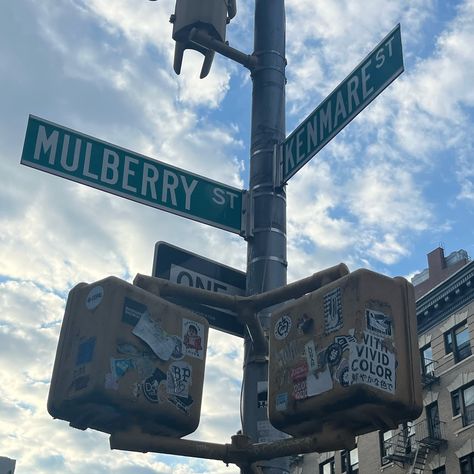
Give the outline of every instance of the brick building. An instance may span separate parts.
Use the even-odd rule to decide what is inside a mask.
[[[461,250],[445,257],[443,249],[438,248],[428,254],[428,268],[413,278],[417,300],[416,305],[422,378],[424,408],[420,418],[389,432],[374,432],[358,437],[355,450],[303,455],[295,457],[292,463],[292,474],[339,474],[344,473],[383,474],[474,474],[474,341],[474,262],[469,261],[467,253]]]

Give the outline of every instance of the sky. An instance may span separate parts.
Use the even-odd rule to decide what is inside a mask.
[[[0,454],[17,460],[16,474],[56,472],[68,474],[237,473],[237,468],[216,462],[172,456],[111,451],[105,433],[72,429],[66,422],[52,419],[46,408],[51,373],[68,291],[79,282],[91,283],[111,275],[131,281],[136,273],[151,274],[154,244],[162,240],[245,272],[247,243],[239,236],[20,165],[20,159],[29,113],[241,190],[248,188],[251,80],[246,69],[217,54],[209,77],[199,80],[202,56],[188,51],[179,77],[172,70],[174,44],[169,21],[175,2],[138,0],[16,0],[3,3],[0,18],[0,370]],[[287,48],[286,126],[288,135],[397,24],[401,25],[405,72],[292,178],[287,185],[288,277],[289,283],[342,261],[352,270],[363,267],[392,276],[412,276],[427,267],[426,254],[441,245],[447,254],[463,248],[473,257],[474,173],[474,88],[474,1],[432,0],[286,0]],[[239,403],[242,369],[242,340],[213,330],[210,334],[200,427],[190,438],[223,444],[240,428]],[[227,38],[233,47],[252,53],[254,1],[237,0],[237,15],[227,28]]]

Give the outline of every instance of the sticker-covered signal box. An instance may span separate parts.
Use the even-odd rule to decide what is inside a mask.
[[[146,433],[180,437],[193,432],[199,424],[209,323],[203,318],[115,277],[110,277],[92,284],[81,283],[72,290],[69,295],[56,356],[48,402],[48,411],[54,417],[69,421],[72,426],[82,429],[90,428],[109,433],[127,430],[136,426]]]
[[[414,293],[413,286],[401,277],[391,278],[366,270],[358,270],[288,304],[272,315],[270,333],[269,389],[269,419],[275,427],[294,436],[322,433],[329,439],[336,439],[338,432],[354,436],[375,430],[393,428],[402,422],[416,418],[421,412],[422,402]],[[331,449],[342,448],[335,442]]]

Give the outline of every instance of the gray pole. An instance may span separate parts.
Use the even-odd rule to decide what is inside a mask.
[[[252,72],[253,88],[252,103],[251,154],[250,163],[251,235],[248,241],[247,270],[247,291],[249,295],[256,294],[285,285],[287,265],[286,254],[286,198],[284,189],[276,189],[274,185],[274,145],[285,139],[285,13],[284,0],[255,0],[255,13],[254,54],[259,61]],[[268,380],[268,361],[254,352],[250,339],[246,338],[245,342],[242,411],[243,423],[243,432],[254,442],[262,441],[268,434],[268,419],[266,403],[259,405],[258,392],[262,395]],[[280,458],[264,463],[264,474],[283,474],[289,472],[289,458]],[[262,312],[259,316],[263,328],[268,331],[268,312]]]

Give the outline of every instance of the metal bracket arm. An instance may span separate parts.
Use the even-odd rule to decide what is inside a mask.
[[[189,40],[198,45],[217,52],[237,62],[252,71],[256,67],[258,59],[255,56],[246,54],[228,45],[227,43],[220,41],[209,34],[206,30],[195,28],[193,28],[189,35]]]
[[[349,433],[337,434],[335,439],[327,439],[328,436],[315,435],[299,438],[291,438],[265,443],[251,443],[248,437],[244,435],[236,435],[231,437],[231,444],[221,444],[150,435],[137,430],[113,433],[110,437],[110,449],[116,449],[140,452],[151,452],[209,459],[220,460],[227,464],[232,463],[256,472],[252,467],[253,463],[291,455],[315,452],[324,452],[336,442],[347,449],[351,449],[355,446],[353,434]]]

